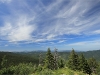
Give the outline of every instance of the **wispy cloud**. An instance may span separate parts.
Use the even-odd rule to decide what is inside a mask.
[[[29,24],[30,20],[27,16],[22,16],[21,14],[20,18],[17,19],[17,17],[15,21],[14,19],[14,24],[11,20],[9,23],[9,21],[4,23],[6,24],[4,26],[0,28],[1,29],[0,32],[1,38],[5,40],[6,39],[12,42],[23,41],[27,41],[32,40],[32,36],[34,36],[32,34],[36,28],[36,26],[34,25]]]
[[[13,0],[0,0],[1,3],[9,3]]]
[[[95,30],[89,33],[91,35],[96,34],[100,34],[100,30]]]
[[[49,35],[46,37],[49,37],[51,35],[55,35],[55,37],[63,35],[85,35],[90,32],[97,29],[94,28],[96,24],[97,27],[100,27],[99,24],[100,22],[99,21],[100,17],[98,15],[100,14],[99,10],[100,11],[98,8],[96,11],[96,15],[94,12],[94,7],[96,7],[96,5],[97,5],[99,1],[85,1],[87,0],[83,1],[83,0],[78,1],[74,0],[71,0],[65,3],[68,3],[61,8],[63,9],[60,9],[60,6],[62,6],[64,2],[63,0],[61,2],[57,2],[53,4],[55,5],[53,7],[51,3],[51,8],[50,6],[45,9],[52,8],[52,9],[49,10],[49,12],[46,12],[47,14],[53,11],[53,15],[52,13],[53,16],[47,16],[52,19],[51,20],[51,21],[44,23],[45,27],[42,29],[42,33],[41,34]],[[89,11],[91,10],[93,9],[93,11]],[[90,15],[92,16],[89,16]]]
[[[5,45],[6,48],[8,45]]]
[[[100,40],[93,40],[91,41],[85,41],[79,42],[68,44],[66,46],[71,48],[75,48],[77,50],[94,50],[98,49],[96,50],[100,49],[99,47],[100,43]]]
[[[62,0],[57,0],[53,1],[53,0],[48,1],[40,0],[32,0],[34,1],[28,0],[12,0],[0,0],[0,4],[1,3],[5,5],[1,7],[5,8],[3,9],[0,8],[0,10],[2,17],[0,17],[0,39],[2,40],[6,40],[10,42],[21,42],[32,43],[47,42],[47,41],[51,42],[55,40],[57,40],[57,44],[58,42],[59,44],[65,42],[64,38],[68,39],[70,35],[70,38],[74,38],[73,36],[88,36],[100,34],[100,16],[99,18],[100,12],[100,0]],[[87,42],[81,42],[82,45],[86,43]],[[4,4],[5,2],[7,4]],[[1,22],[2,19],[2,24]],[[81,43],[76,43],[79,44]],[[2,14],[3,12],[3,16]],[[9,3],[11,4],[8,4]],[[7,15],[4,15],[5,14]]]
[[[58,43],[62,43],[66,41],[67,40],[62,40],[58,41]]]

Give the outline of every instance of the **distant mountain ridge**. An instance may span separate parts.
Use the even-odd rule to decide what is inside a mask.
[[[97,60],[100,61],[100,50],[96,50],[88,51],[83,51],[75,50],[76,53],[79,54],[83,53],[86,58],[90,58],[93,57]],[[45,54],[47,52],[43,50],[38,50],[40,51],[34,51],[26,52],[22,52],[22,54],[25,53],[27,55],[32,55],[33,57],[34,53],[37,57],[41,52],[41,54]],[[58,51],[59,55],[65,58],[66,59],[68,59],[69,53],[70,55],[71,50],[61,50],[63,51]],[[53,50],[52,52],[54,52]]]
[[[15,62],[16,62],[16,59],[18,61],[23,59],[23,61],[28,62],[35,62],[33,61],[35,60],[37,63],[38,61],[39,55],[42,54],[42,57],[45,57],[46,53],[46,51],[42,50],[43,51],[39,50],[41,51],[37,51],[23,52],[0,52],[0,61],[5,54],[9,60],[9,61],[12,60]],[[93,57],[98,61],[100,61],[100,50],[95,50],[91,51],[85,51],[87,52],[76,51],[76,53],[80,55],[82,52],[84,55],[87,59]],[[65,59],[67,60],[71,50],[63,50],[65,51],[61,51],[59,52],[58,50],[59,57],[60,56]],[[29,59],[35,59],[33,60],[31,60],[31,61]],[[53,53],[53,52],[52,51],[52,53]]]
[[[82,52],[86,58],[90,58],[93,57],[97,60],[100,61],[100,50],[94,50],[92,51]]]

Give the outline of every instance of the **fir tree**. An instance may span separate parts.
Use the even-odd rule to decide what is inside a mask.
[[[89,65],[92,72],[95,73],[96,73],[98,66],[99,66],[95,58],[93,57],[89,59],[88,62]]]
[[[83,72],[88,74],[91,75],[92,72],[88,64],[87,60],[85,60],[83,68]]]
[[[86,62],[84,55],[82,53],[79,58],[79,62],[80,66],[79,64],[79,68],[82,72],[84,70],[85,60]]]
[[[64,59],[63,59],[60,57],[58,61],[58,64],[59,68],[63,68],[65,65]]]
[[[1,66],[3,68],[7,68],[7,62],[6,55],[4,55],[2,59]]]
[[[48,48],[48,50],[46,54],[45,64],[46,68],[53,70],[54,68],[54,58],[51,52],[50,48]]]
[[[89,74],[90,75],[91,75],[91,70],[86,59],[85,58],[83,54],[81,54],[81,56],[79,58],[79,62],[80,66],[79,64],[79,69],[85,73]]]
[[[79,68],[79,58],[77,54],[75,53],[74,49],[73,49],[70,54],[68,61],[68,67],[73,70],[78,70]]]

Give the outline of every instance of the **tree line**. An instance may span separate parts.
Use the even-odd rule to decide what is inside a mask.
[[[50,48],[48,48],[45,56],[41,56],[43,55],[40,53],[38,59],[39,61],[38,65],[35,65],[31,63],[33,62],[27,63],[21,63],[17,65],[12,65],[8,67],[8,62],[7,64],[8,60],[7,61],[6,56],[3,57],[1,62],[0,63],[0,69],[1,69],[0,71],[0,75],[8,74],[13,75],[27,75],[32,73],[39,72],[46,70],[50,70],[48,71],[53,70],[51,71],[56,70],[63,68],[67,68],[66,67],[72,70],[76,71],[80,71],[87,74],[91,75],[94,74],[92,73],[97,74],[97,72],[99,65],[95,58],[93,57],[89,58],[91,59],[86,59],[84,55],[82,54],[77,54],[73,48],[68,57],[68,60],[62,58],[59,54],[56,48],[54,52],[51,52]],[[29,59],[32,60],[34,59]]]
[[[79,55],[76,53],[74,49],[71,50],[73,51],[71,51],[67,61],[67,63],[65,63],[65,60],[60,57],[57,52],[57,50],[55,50],[54,54],[52,54],[50,48],[48,48],[44,62],[45,69],[46,68],[53,70],[65,67],[67,67],[75,71],[82,71],[84,73],[91,75],[93,73],[95,73],[96,74],[98,66],[99,66],[95,58],[93,57],[87,60],[84,56],[83,54]]]

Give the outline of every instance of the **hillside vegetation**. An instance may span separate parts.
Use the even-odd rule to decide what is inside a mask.
[[[0,75],[87,75],[85,74],[94,75],[99,75],[100,73],[100,60],[99,55],[100,57],[100,52],[99,50],[95,51],[79,52],[75,52],[74,49],[70,52],[57,52],[57,50],[56,50],[53,52],[52,53],[49,47],[47,51],[48,52],[41,52],[43,51],[39,52],[0,52]]]
[[[63,68],[56,70],[52,70],[46,69],[42,71],[33,73],[34,74],[29,74],[32,75],[85,75],[87,74],[77,71],[70,70],[70,69],[66,67],[67,68]],[[95,74],[94,73],[94,75],[95,75]]]

